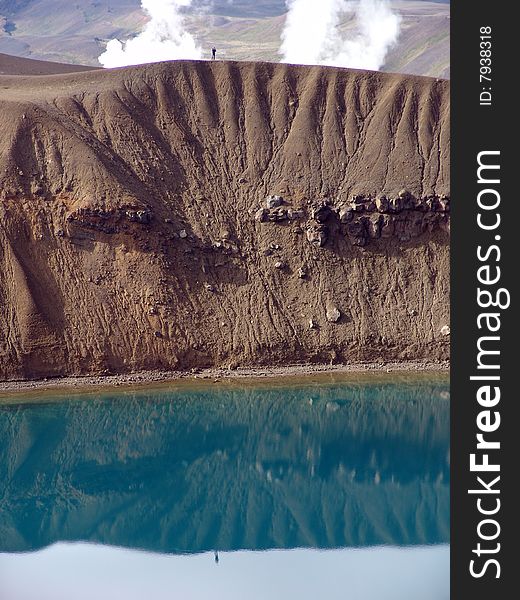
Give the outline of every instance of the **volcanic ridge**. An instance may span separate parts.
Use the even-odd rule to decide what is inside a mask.
[[[321,362],[446,360],[449,356],[449,84],[446,80],[323,67],[308,67],[270,63],[179,61],[110,70],[81,70],[0,55],[0,308],[0,379],[16,379],[221,366],[228,367]]]

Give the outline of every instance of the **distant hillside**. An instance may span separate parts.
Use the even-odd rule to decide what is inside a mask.
[[[115,37],[127,39],[140,31],[146,22],[138,0],[99,0],[88,2],[72,3],[67,0],[0,0],[0,52],[39,59],[99,66],[97,58],[104,50],[106,41]],[[231,60],[279,61],[280,37],[284,22],[286,9],[284,0],[214,0],[210,3],[200,0],[187,15],[187,27],[205,50],[216,44],[219,48],[219,56]],[[390,52],[382,70],[438,77],[449,77],[449,2],[433,2],[418,0],[394,0],[393,5],[403,18],[401,34],[397,44]],[[347,18],[342,26],[346,36],[351,25]]]
[[[36,60],[12,56],[0,53],[0,75],[46,75],[72,73],[92,70],[91,67],[43,61]]]

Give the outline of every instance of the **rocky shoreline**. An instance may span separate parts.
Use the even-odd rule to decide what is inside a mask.
[[[34,380],[0,381],[0,402],[7,394],[58,390],[62,391],[89,391],[100,388],[104,389],[125,386],[131,387],[183,382],[190,383],[212,383],[242,381],[258,382],[263,381],[280,381],[290,377],[289,383],[299,378],[309,379],[314,376],[325,375],[345,375],[360,376],[364,374],[371,377],[383,376],[387,374],[400,375],[408,374],[419,375],[423,373],[442,372],[448,374],[450,366],[448,361],[407,361],[403,362],[362,362],[345,365],[316,364],[280,366],[246,367],[234,369],[217,368],[203,369],[193,369],[189,371],[147,371],[125,374],[76,377],[49,378]]]

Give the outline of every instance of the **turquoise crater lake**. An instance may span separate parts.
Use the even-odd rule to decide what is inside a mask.
[[[9,398],[0,404],[0,589],[7,600],[37,598],[71,598],[69,586],[75,586],[75,597],[109,598],[111,589],[126,590],[124,598],[145,598],[146,589],[157,598],[315,598],[318,584],[324,598],[439,600],[449,597],[449,384],[446,378],[429,377],[393,382],[378,381],[302,382],[291,384],[192,386],[93,393],[47,398],[36,403]],[[342,584],[359,591],[348,596]],[[20,573],[35,573],[21,582]]]

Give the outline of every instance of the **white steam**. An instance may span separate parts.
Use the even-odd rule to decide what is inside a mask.
[[[191,5],[193,0],[141,0],[141,8],[151,18],[141,33],[135,37],[125,42],[115,39],[110,40],[107,44],[105,52],[99,56],[98,60],[104,67],[108,68],[177,59],[200,59],[203,53],[195,41],[192,35],[185,30],[184,19],[180,9]]]
[[[392,10],[388,0],[308,0],[286,0],[288,11],[285,27],[282,33],[282,45],[280,50],[283,62],[302,64],[318,64],[374,70],[381,69],[388,51],[397,40],[400,29],[401,17]],[[341,33],[339,26],[342,18],[350,13],[354,18],[354,31],[346,39]]]

